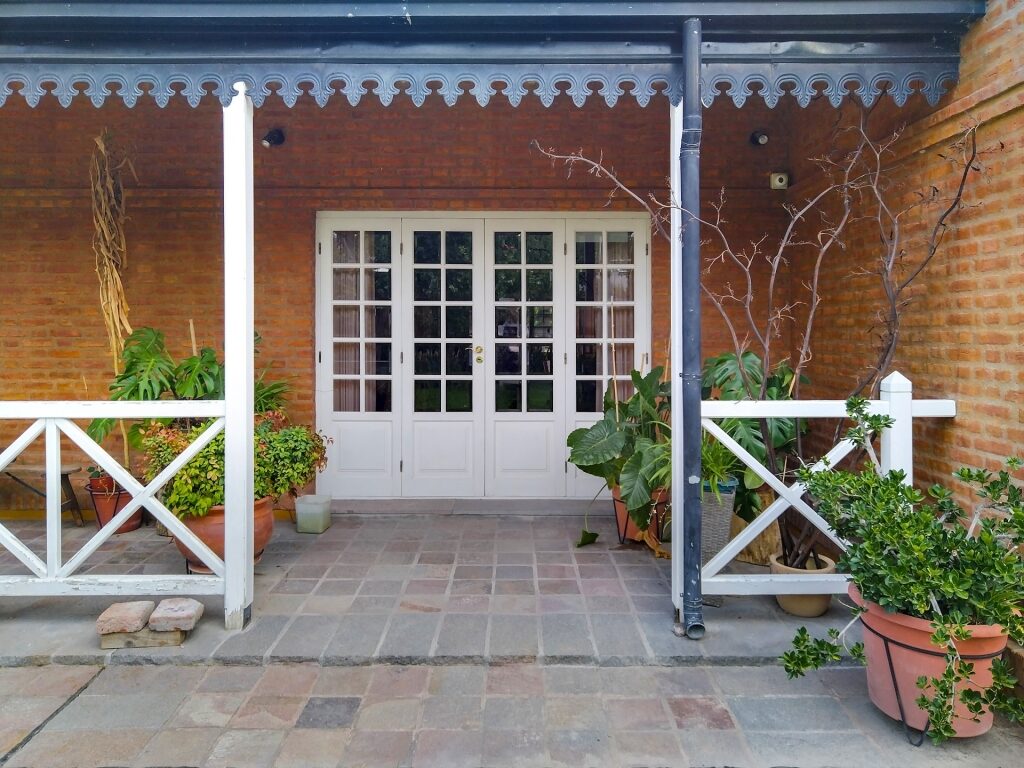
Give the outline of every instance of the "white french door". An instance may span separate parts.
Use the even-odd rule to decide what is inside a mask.
[[[318,214],[317,321],[317,425],[333,439],[318,490],[338,498],[409,497],[590,498],[601,485],[566,464],[565,434],[600,418],[603,391],[612,377],[619,382],[621,396],[628,395],[630,369],[648,367],[650,327],[647,219],[624,215],[472,214]]]

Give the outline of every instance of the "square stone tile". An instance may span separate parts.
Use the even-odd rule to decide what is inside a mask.
[[[459,565],[455,567],[453,579],[458,580],[491,580],[494,575],[494,567],[489,565]]]
[[[484,707],[483,727],[488,730],[541,731],[545,727],[544,704],[543,699],[536,697],[501,697],[487,697]]]
[[[44,731],[38,734],[5,764],[5,768],[100,768],[104,766],[116,766],[131,765],[155,734],[154,730],[131,728],[118,728],[113,730],[99,729],[72,733],[64,731]]]
[[[595,697],[582,698],[577,696],[547,696],[544,701],[544,715],[546,727],[553,730],[608,730],[608,722],[601,700]]]
[[[528,660],[536,657],[539,650],[538,621],[535,615],[505,615],[493,614],[490,618],[489,654],[492,659],[517,659]]]
[[[253,695],[244,702],[231,719],[228,725],[233,729],[285,729],[293,727],[306,701],[306,697],[293,697],[278,695],[267,696]]]
[[[423,702],[417,698],[406,698],[372,699],[367,698],[363,700],[357,716],[356,725],[357,732],[372,731],[412,731],[419,727]]]
[[[483,765],[490,768],[545,768],[549,765],[542,731],[525,731],[503,730],[503,731],[487,731],[484,738]]]
[[[367,700],[375,700],[400,697],[416,697],[421,695],[426,689],[431,670],[427,667],[421,666],[379,666],[373,668],[369,686],[366,694]]]
[[[533,595],[537,592],[533,581],[521,580],[515,580],[503,581],[499,580],[494,583],[494,595]]]
[[[439,658],[451,658],[483,660],[486,650],[487,638],[488,616],[481,614],[449,614],[443,618],[434,651],[434,655]]]
[[[489,580],[471,580],[467,579],[461,580],[457,579],[452,581],[450,589],[450,594],[454,596],[465,596],[490,595],[493,590],[493,583]]]
[[[483,734],[478,731],[434,730],[422,730],[416,734],[412,760],[412,768],[480,768],[483,750]]]
[[[637,731],[617,732],[612,734],[619,765],[624,766],[687,766],[679,742],[674,733],[668,732]]]
[[[429,675],[428,693],[432,696],[480,696],[484,693],[487,675],[487,668],[480,666],[439,666],[431,668]]]
[[[246,699],[246,694],[241,692],[232,692],[210,693],[200,692],[187,697],[169,722],[168,727],[176,729],[209,728],[221,728],[227,725]]]
[[[319,596],[331,596],[354,595],[358,592],[362,582],[357,580],[343,579],[330,579],[320,582],[314,591],[314,595]]]
[[[495,578],[498,580],[533,580],[535,575],[533,567],[529,565],[501,565],[499,564],[495,570]]]
[[[689,728],[677,732],[686,760],[683,764],[692,768],[721,768],[725,766],[735,766],[739,768],[749,766],[762,766],[766,765],[753,757],[742,730],[711,730],[700,728]],[[800,765],[788,759],[776,765],[781,766],[795,766]]]
[[[449,585],[449,581],[442,579],[413,579],[407,583],[404,590],[404,594],[409,595],[436,595],[445,594]]]
[[[184,698],[184,694],[170,693],[123,693],[119,695],[81,695],[49,721],[47,729],[51,731],[69,730],[74,731],[98,731],[120,729],[159,729],[168,722]]]
[[[542,696],[544,692],[542,669],[534,665],[511,664],[500,666],[492,666],[487,671],[486,692],[487,696],[498,695]]]
[[[206,764],[206,768],[239,768],[243,765],[247,768],[269,768],[272,764],[276,754],[286,735],[284,730],[229,730],[222,733],[214,745]]]
[[[195,691],[200,693],[209,692],[247,692],[253,689],[263,675],[263,667],[210,666]]]
[[[753,731],[795,730],[791,724],[798,723],[802,731],[828,731],[853,730],[855,726],[839,702],[831,696],[729,696],[724,699],[740,726],[749,734]]]
[[[704,696],[687,696],[683,697],[672,697],[667,700],[670,709],[676,720],[677,727],[683,730],[705,729],[712,730],[728,730],[736,728],[736,724],[730,712],[720,700],[714,697]]]
[[[347,729],[311,730],[297,728],[288,733],[274,762],[274,768],[335,768],[340,761],[351,736],[351,732]]]
[[[326,729],[347,728],[354,722],[355,714],[361,703],[362,699],[354,696],[340,697],[314,696],[309,698],[296,723],[296,728],[313,729]]]
[[[366,580],[361,583],[359,590],[359,596],[387,596],[398,595],[402,590],[403,582],[396,580]]]
[[[627,698],[605,698],[604,705],[608,724],[611,729],[617,731],[650,731],[672,729],[674,724],[661,698],[647,697],[629,697]]]
[[[390,624],[378,650],[378,657],[382,660],[405,660],[420,659],[429,656],[440,621],[439,614],[414,614],[396,614],[392,616]]]
[[[595,652],[586,616],[581,614],[547,614],[540,617],[541,639],[541,651],[544,657],[553,661],[561,661],[567,663],[592,660]]]
[[[270,696],[277,695],[293,697],[306,696],[311,692],[319,673],[319,668],[311,664],[286,664],[268,666],[264,668],[263,674],[253,689],[253,695],[258,696]]]
[[[317,696],[361,696],[367,691],[372,671],[370,667],[328,667],[320,670],[313,688],[312,695]]]
[[[0,730],[7,731],[30,731],[43,722],[66,702],[67,696],[60,696],[9,695],[0,698]]]
[[[431,696],[423,701],[422,727],[426,729],[453,729],[457,730],[478,729],[482,726],[483,708],[483,699],[478,696]]]
[[[585,731],[575,730],[549,730],[544,734],[550,762],[550,766],[570,766],[586,768],[604,768],[615,764],[610,734],[600,730]]]
[[[195,727],[187,728],[168,728],[156,733],[136,759],[135,765],[144,768],[152,766],[200,766],[205,764],[221,734],[220,727],[199,728]]]

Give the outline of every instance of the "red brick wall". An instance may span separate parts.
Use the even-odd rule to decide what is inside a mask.
[[[919,98],[902,111],[884,104],[871,115],[870,130],[878,138],[906,125],[891,161],[902,188],[901,205],[912,199],[913,191],[935,185],[946,191],[956,178],[939,154],[968,121],[981,121],[980,144],[989,147],[1003,143],[1003,150],[985,158],[986,175],[975,181],[967,197],[975,206],[964,212],[947,238],[947,245],[919,280],[905,314],[904,333],[895,366],[913,381],[917,396],[957,399],[957,419],[920,421],[916,431],[916,472],[919,483],[948,482],[950,471],[963,464],[995,468],[1004,456],[1020,452],[1024,439],[1024,319],[1020,298],[1024,284],[1024,147],[1024,7],[1014,0],[991,0],[986,17],[973,27],[962,44],[961,83],[932,110]],[[855,274],[877,253],[877,230],[864,226],[853,228],[843,265],[829,272],[817,329],[816,356],[809,370],[812,383],[808,396],[844,397],[873,356],[872,320],[881,298],[876,279]],[[828,145],[827,135],[837,123],[835,110],[819,103],[796,125],[790,153],[794,160],[820,154]],[[919,249],[937,214],[921,212],[903,222],[911,248]],[[797,201],[822,181],[804,162],[800,183],[791,197]],[[847,104],[838,125],[857,120],[858,111]]]
[[[113,100],[98,110],[82,99],[65,111],[51,98],[32,110],[15,96],[0,110],[0,224],[4,281],[9,300],[0,303],[0,400],[104,398],[110,374],[92,259],[88,167],[93,137],[108,126],[131,151],[139,181],[128,180],[128,263],[125,279],[132,324],[163,329],[173,355],[188,354],[188,319],[194,319],[199,345],[222,346],[221,109],[212,101],[194,110],[178,99],[162,111],[147,100],[131,111]],[[435,98],[418,110],[401,99],[387,109],[369,97],[354,110],[339,98],[322,110],[307,98],[290,110],[274,99],[256,113],[256,135],[278,126],[288,134],[284,146],[256,152],[256,323],[265,340],[260,361],[293,381],[291,416],[299,421],[313,418],[313,252],[315,217],[317,210],[538,210],[601,211],[608,201],[607,183],[579,173],[571,178],[528,148],[529,142],[599,155],[641,194],[664,193],[669,169],[667,106],[662,103],[643,110],[625,99],[612,110],[595,102],[580,110],[564,102],[549,110],[528,99],[516,110],[497,99],[484,110],[468,99],[451,109]],[[706,199],[716,198],[722,185],[729,188],[728,226],[738,241],[750,240],[781,221],[781,197],[767,191],[767,173],[785,161],[785,141],[757,150],[746,140],[754,128],[765,128],[781,138],[787,112],[752,104],[740,111],[725,102],[708,111],[702,176]],[[667,243],[653,242],[653,352],[657,364],[667,351],[669,292]],[[706,309],[706,352],[715,354],[726,348],[719,321]],[[40,504],[1,481],[0,506]],[[610,203],[610,210],[635,210],[620,197]],[[12,429],[0,427],[0,445],[9,441]]]

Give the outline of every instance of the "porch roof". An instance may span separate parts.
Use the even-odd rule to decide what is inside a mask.
[[[578,106],[595,96],[611,105],[627,95],[643,105],[664,94],[677,104],[682,94],[682,23],[688,16],[702,19],[702,98],[706,106],[723,94],[739,105],[755,93],[771,105],[790,92],[804,105],[821,90],[835,104],[852,89],[868,104],[887,91],[899,104],[919,90],[934,104],[957,71],[959,39],[970,22],[984,13],[984,0],[706,0],[702,2],[397,2],[369,0],[359,3],[206,0],[174,3],[117,1],[109,2],[8,2],[0,6],[0,105],[16,90],[33,107],[50,92],[65,106],[82,94],[98,106],[113,94],[131,107],[146,94],[162,106],[180,92],[194,107],[209,93],[227,104],[235,82],[244,81],[257,107],[274,91],[290,106],[306,93],[323,105],[339,94],[354,105],[371,92],[386,105],[403,93],[419,106],[434,92],[450,104],[468,95],[484,106],[500,91],[514,106],[532,94],[548,106],[564,93]]]

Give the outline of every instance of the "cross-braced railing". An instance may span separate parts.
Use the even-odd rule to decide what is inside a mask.
[[[172,477],[224,429],[225,405],[223,401],[166,401],[152,402],[67,401],[61,402],[0,402],[0,421],[31,420],[31,425],[0,454],[0,473],[41,435],[45,438],[46,540],[45,562],[6,527],[0,523],[0,545],[10,551],[32,574],[0,576],[0,595],[159,594],[224,594],[225,562],[204,544],[160,501],[157,494]],[[211,569],[214,575],[126,575],[76,574],[86,561],[136,512],[144,507]],[[73,421],[96,418],[139,419],[212,418],[206,430],[150,482],[144,485]],[[70,558],[63,560],[61,502],[61,435],[69,439],[131,495],[131,499]]]
[[[845,401],[706,401],[702,403],[702,427],[726,446],[777,494],[777,498],[749,525],[702,567],[702,593],[714,595],[842,593],[846,591],[847,577],[842,574],[727,574],[721,572],[734,558],[791,507],[808,520],[841,550],[845,550],[845,543],[803,498],[806,489],[799,481],[787,486],[723,430],[715,421],[737,418],[760,419],[764,418],[837,419],[846,417]],[[913,419],[925,417],[952,417],[956,415],[955,400],[914,400],[910,381],[897,372],[882,381],[880,400],[869,402],[870,413],[892,416],[892,426],[881,434],[881,470],[899,469],[905,471],[907,483],[913,482]],[[816,471],[842,461],[856,446],[844,438],[811,468]]]

